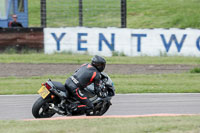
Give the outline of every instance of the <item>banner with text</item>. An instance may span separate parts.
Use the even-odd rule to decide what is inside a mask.
[[[94,28],[77,27],[73,28],[44,28],[44,47],[45,53],[63,52],[82,53],[87,53],[93,55],[98,54],[96,55],[112,56],[113,53],[122,53],[128,56],[138,56],[142,55],[153,56],[172,55],[191,56],[200,56],[200,30],[196,29],[133,29],[111,28]]]

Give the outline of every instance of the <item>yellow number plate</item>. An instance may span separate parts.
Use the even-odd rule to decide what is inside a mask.
[[[49,94],[50,93],[48,89],[44,86],[42,86],[38,91],[38,92],[41,96],[44,100]]]

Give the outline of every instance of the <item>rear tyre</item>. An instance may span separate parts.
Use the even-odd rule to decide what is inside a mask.
[[[41,97],[39,98],[38,98],[36,102],[34,104],[32,108],[32,113],[35,118],[48,118],[52,117],[55,113],[53,110],[49,109],[49,104],[54,102],[51,101],[53,100],[46,98],[48,99],[44,99]]]

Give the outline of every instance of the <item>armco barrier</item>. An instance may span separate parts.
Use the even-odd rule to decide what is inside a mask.
[[[44,47],[45,53],[64,52],[62,51],[77,53],[88,53],[93,55],[96,54],[107,56],[111,56],[113,51],[123,53],[128,56],[139,56],[143,55],[152,56],[168,55],[195,56],[200,56],[200,29],[133,29],[111,28],[94,28],[78,27],[73,28],[44,28]]]
[[[0,30],[0,51],[3,51],[8,48],[16,48],[17,50],[26,49],[33,49],[39,51],[43,50],[44,46],[44,39],[43,32],[43,28],[3,28],[1,29]]]

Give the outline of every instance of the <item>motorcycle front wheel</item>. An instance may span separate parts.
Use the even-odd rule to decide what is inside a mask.
[[[111,104],[110,103],[106,103],[104,106],[98,107],[95,109],[93,114],[86,114],[86,116],[101,116],[105,114],[108,110],[109,109]],[[102,102],[101,104],[103,104]]]
[[[41,97],[37,99],[37,100],[33,105],[32,109],[32,113],[35,118],[48,118],[52,117],[55,113],[52,109],[49,108],[50,103],[53,103],[52,99],[46,98],[48,99],[44,99]]]

